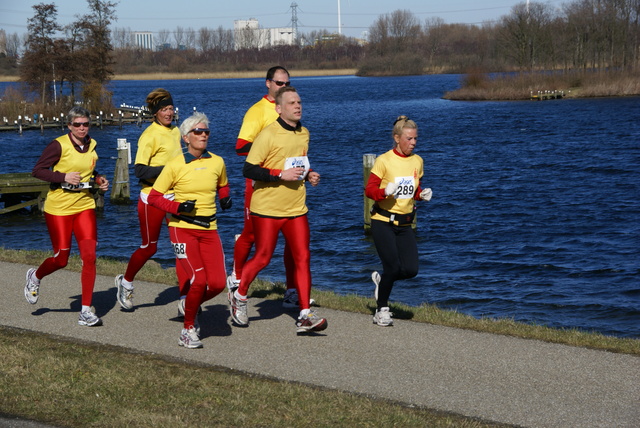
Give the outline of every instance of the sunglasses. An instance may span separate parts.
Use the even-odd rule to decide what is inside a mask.
[[[191,130],[190,129],[189,133],[193,133],[194,135],[199,136],[203,134],[203,133],[207,136],[211,135],[210,134],[210,130],[206,128],[195,128]]]
[[[76,128],[78,128],[82,126],[87,128],[90,126],[90,122],[72,122],[71,125]]]
[[[281,86],[290,86],[290,81],[285,82],[283,81],[279,81],[271,79],[268,79],[271,81],[276,84],[276,85],[280,87]]]

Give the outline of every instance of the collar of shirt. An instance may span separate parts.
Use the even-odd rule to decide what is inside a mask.
[[[82,147],[81,147],[74,142],[74,137],[70,131],[69,134],[69,139],[71,140],[76,151],[83,153],[87,152],[88,148],[89,148],[89,144],[91,141],[91,137],[87,134],[83,140],[82,143]]]
[[[197,160],[203,158],[212,158],[211,154],[207,151],[204,152],[201,156],[197,157],[193,156],[190,152],[186,151],[184,154],[185,162],[187,164],[195,160]]]
[[[296,132],[296,131],[300,131],[302,127],[301,122],[298,122],[296,126],[297,127],[293,127],[288,124],[280,117],[278,117],[277,122],[286,130]]]

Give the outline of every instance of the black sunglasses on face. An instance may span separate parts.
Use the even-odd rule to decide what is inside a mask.
[[[206,128],[195,128],[191,130],[190,129],[189,133],[192,133],[197,136],[202,135],[203,133],[207,136],[211,135],[210,134],[210,130]]]
[[[283,81],[279,81],[271,79],[268,79],[277,85],[278,86],[290,86],[290,81],[285,82]]]
[[[90,122],[72,122],[71,125],[76,128],[83,126],[88,128],[90,126]]]

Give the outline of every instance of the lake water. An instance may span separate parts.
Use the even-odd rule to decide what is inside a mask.
[[[311,132],[310,156],[312,167],[323,176],[320,186],[307,190],[312,234],[312,271],[314,288],[372,296],[371,270],[381,269],[372,240],[363,234],[362,157],[365,153],[381,154],[391,147],[390,129],[397,115],[406,114],[420,125],[417,151],[425,160],[423,187],[433,188],[433,201],[419,206],[418,231],[421,271],[415,279],[397,282],[390,300],[415,305],[429,303],[479,317],[509,317],[518,321],[565,328],[578,328],[624,337],[640,337],[640,98],[504,102],[454,102],[441,99],[442,94],[459,86],[460,75],[407,77],[363,78],[351,76],[292,78],[303,99],[303,123]],[[219,227],[230,268],[234,234],[241,232],[242,170],[243,159],[234,153],[234,144],[245,110],[265,93],[263,79],[177,81],[120,81],[111,83],[115,104],[143,105],[146,94],[156,87],[168,88],[184,119],[194,107],[210,116],[212,132],[209,149],[225,158],[235,201],[232,211],[219,214]],[[113,206],[108,202],[99,220],[99,255],[126,260],[139,244],[135,205]],[[62,131],[49,129],[43,136],[37,131],[0,134],[3,155],[0,159],[0,173],[30,171],[45,145]],[[25,213],[0,216],[0,244],[6,248],[51,249],[43,218]],[[130,140],[134,154],[141,127],[129,126],[91,130],[91,135],[98,141],[99,169],[112,177],[117,137]],[[284,279],[280,244],[271,264],[260,277],[280,281]],[[172,256],[166,230],[156,260],[171,266]],[[137,184],[133,183],[132,200],[137,199]]]

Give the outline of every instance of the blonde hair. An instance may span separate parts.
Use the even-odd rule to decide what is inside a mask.
[[[402,135],[403,129],[407,128],[410,129],[419,129],[416,123],[405,115],[401,115],[395,120],[392,132],[392,138],[397,135],[400,136]],[[393,147],[396,147],[395,138],[394,139]]]

